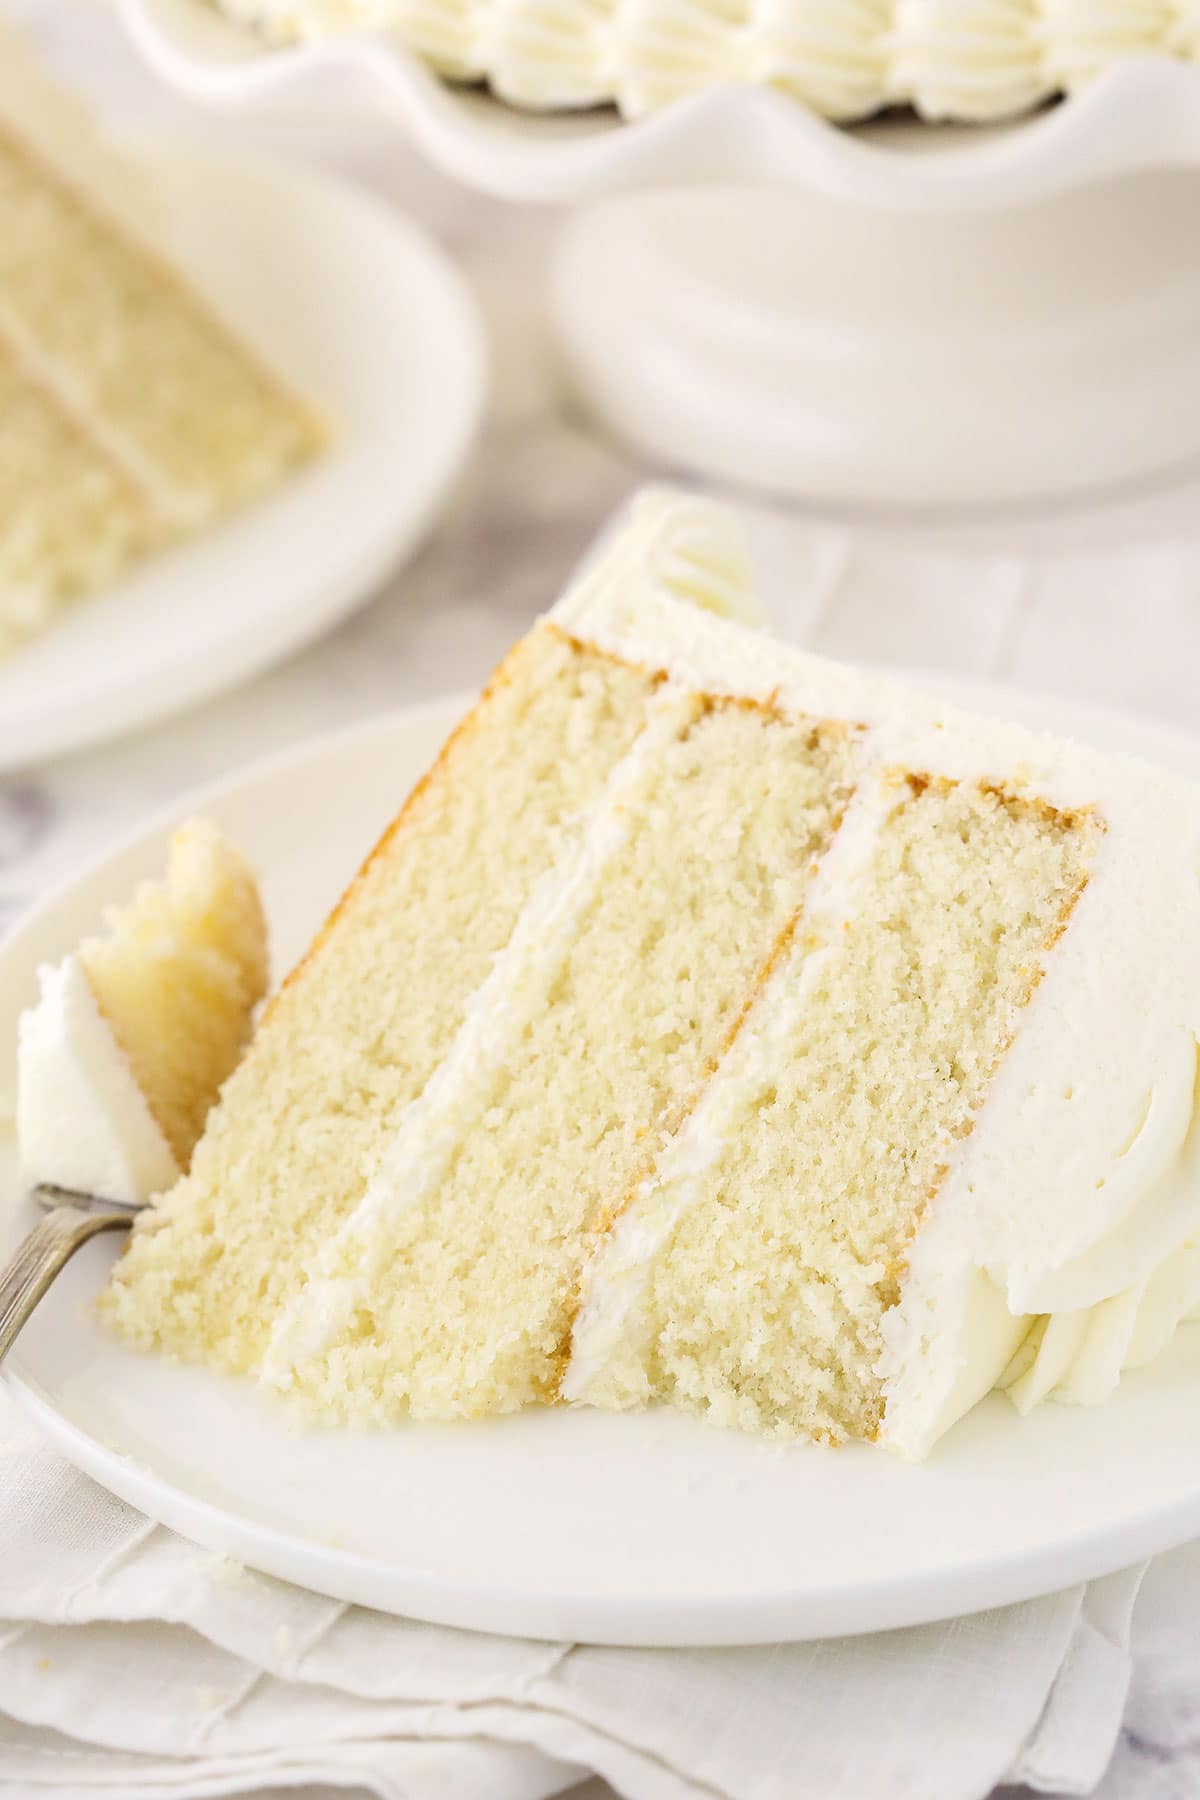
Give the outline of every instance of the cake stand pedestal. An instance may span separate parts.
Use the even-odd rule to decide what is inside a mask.
[[[1200,454],[1200,70],[1156,58],[1126,62],[1059,109],[996,131],[953,130],[890,123],[852,133],[829,127],[782,94],[754,88],[708,91],[631,126],[604,114],[538,119],[443,85],[383,34],[356,34],[280,51],[218,17],[207,0],[117,0],[133,38],[162,75],[208,103],[284,107],[313,118],[323,95],[398,120],[433,163],[468,184],[510,200],[576,203],[553,266],[548,307],[565,366],[583,402],[605,426],[671,467],[774,493],[842,503],[937,508],[1052,500],[1135,483]]]
[[[739,187],[667,190],[613,198],[577,212],[565,228],[553,271],[550,314],[573,383],[591,411],[621,437],[674,466],[775,494],[912,506],[994,503],[1070,495],[1153,475],[1200,452],[1200,175],[1182,172],[1128,175],[1031,206],[991,213],[876,211],[794,189]]]

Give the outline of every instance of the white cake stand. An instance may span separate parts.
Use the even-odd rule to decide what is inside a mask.
[[[1032,120],[991,132],[888,123],[852,133],[830,128],[783,95],[756,89],[713,90],[631,126],[603,114],[537,119],[444,86],[383,35],[350,36],[296,49],[270,50],[196,0],[117,0],[131,34],[160,74],[212,103],[314,112],[350,104],[398,121],[436,165],[476,188],[515,201],[580,203],[561,236],[549,288],[552,321],[575,385],[598,418],[661,462],[780,495],[911,507],[981,505],[1070,496],[1142,480],[1200,455],[1200,70],[1153,58],[1123,64],[1079,97]]]

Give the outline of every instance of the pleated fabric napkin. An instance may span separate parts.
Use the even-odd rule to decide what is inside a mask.
[[[72,1469],[27,1423],[0,1386],[0,1794],[75,1800],[105,1793],[145,1800],[197,1800],[319,1783],[370,1791],[384,1800],[541,1800],[596,1774],[633,1800],[976,1800],[1005,1778],[1057,1793],[1089,1793],[1100,1779],[1116,1741],[1130,1683],[1129,1626],[1140,1570],[969,1619],[864,1638],[738,1650],[645,1651],[520,1642],[413,1623],[332,1602],[241,1568],[158,1527]]]

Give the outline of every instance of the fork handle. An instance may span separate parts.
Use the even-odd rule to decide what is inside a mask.
[[[21,1243],[8,1265],[0,1273],[0,1358],[1,1362],[27,1320],[62,1268],[80,1246],[99,1232],[132,1226],[131,1212],[93,1212],[62,1204],[46,1214]]]

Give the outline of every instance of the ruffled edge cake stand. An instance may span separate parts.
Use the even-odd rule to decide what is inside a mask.
[[[1122,64],[1070,102],[1004,129],[952,129],[893,122],[849,132],[829,126],[780,93],[746,88],[711,90],[631,125],[602,113],[535,118],[441,83],[384,36],[366,33],[275,51],[217,15],[204,0],[117,0],[127,28],[149,62],[175,86],[210,103],[315,114],[352,104],[402,126],[431,162],[473,188],[514,201],[576,204],[556,249],[549,294],[551,319],[574,385],[601,422],[662,463],[778,495],[873,505],[931,508],[1060,499],[1127,485],[1179,466],[1200,454],[1200,70],[1151,57]]]

